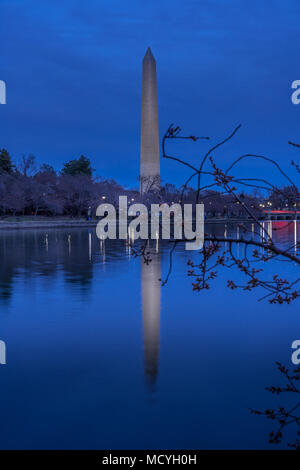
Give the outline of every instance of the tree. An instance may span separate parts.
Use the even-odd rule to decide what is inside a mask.
[[[24,214],[25,209],[27,204],[26,193],[26,186],[24,183],[24,179],[21,175],[15,176],[6,175],[1,178],[5,178],[4,182],[5,186],[5,190],[2,198],[1,199],[1,205],[4,211],[8,211],[15,215],[18,213]]]
[[[14,170],[14,166],[12,163],[11,158],[9,152],[5,149],[1,149],[0,152],[0,174],[12,174]]]
[[[47,173],[52,174],[56,174],[54,167],[52,165],[45,163],[40,166],[40,168],[39,173],[42,174]]]
[[[297,187],[292,185],[288,185],[280,188],[274,188],[270,193],[269,199],[273,206],[278,209],[284,209],[288,208],[292,209],[296,206],[299,199],[299,192]]]
[[[140,184],[141,194],[154,193],[158,193],[160,189],[160,175],[155,175],[151,176],[140,176]]]
[[[189,260],[188,276],[192,279],[192,290],[199,293],[210,288],[220,269],[236,267],[244,281],[235,282],[231,279],[227,279],[227,287],[232,290],[240,289],[244,291],[252,291],[257,288],[261,293],[261,299],[267,299],[272,304],[288,304],[300,296],[300,278],[294,279],[289,279],[289,271],[287,277],[283,277],[283,267],[279,275],[277,271],[277,265],[274,260],[286,261],[282,266],[288,266],[288,262],[295,263],[300,267],[300,258],[298,254],[300,243],[296,241],[287,249],[283,249],[261,221],[258,208],[254,204],[253,198],[245,197],[243,190],[247,188],[256,188],[265,191],[269,191],[274,188],[273,184],[261,178],[238,177],[234,175],[237,166],[243,159],[260,159],[280,171],[283,178],[296,190],[297,186],[275,161],[268,157],[260,155],[246,153],[235,159],[227,169],[223,170],[216,165],[213,156],[216,150],[231,140],[242,126],[237,126],[230,135],[211,147],[201,158],[197,166],[180,158],[166,154],[166,142],[171,139],[191,139],[196,142],[200,137],[178,135],[182,129],[171,125],[164,135],[162,143],[162,157],[173,160],[187,167],[192,171],[182,188],[180,199],[181,203],[185,203],[185,190],[195,177],[196,185],[194,204],[202,202],[204,192],[210,190],[218,190],[218,203],[224,212],[224,204],[220,194],[226,195],[232,202],[238,206],[238,217],[253,223],[238,223],[236,233],[229,236],[225,233],[204,234],[203,247],[198,254],[199,258],[195,260]],[[169,269],[161,285],[167,284],[172,270],[172,260],[177,244],[186,241],[185,237],[181,240],[172,240],[169,259]],[[136,250],[135,254],[143,257],[145,264],[149,262],[145,248],[146,244]],[[264,269],[256,266],[259,261],[262,265],[267,263],[270,268]],[[234,246],[240,247],[239,256],[235,254]],[[300,168],[296,170],[300,173]]]
[[[95,185],[88,175],[80,174],[72,176],[67,174],[60,176],[58,186],[56,190],[60,195],[60,197],[63,202],[64,208],[66,213],[72,216],[80,216],[87,212],[88,208],[92,205],[93,200],[95,196]]]
[[[37,174],[32,177],[28,178],[24,178],[24,183],[22,183],[26,185],[26,200],[31,212],[33,211],[35,216],[41,211],[45,211],[51,210],[50,207],[49,201],[55,191],[56,176],[55,173],[41,172],[43,173],[38,172]]]
[[[22,175],[26,177],[27,176],[30,174],[34,173],[36,167],[34,155],[30,154],[28,156],[22,155],[21,163],[19,165],[20,171]]]
[[[90,160],[83,155],[81,155],[79,159],[70,160],[69,162],[65,163],[65,164],[61,172],[64,175],[69,175],[73,176],[81,174],[83,175],[92,176],[93,171]]]
[[[269,408],[265,410],[260,410],[250,409],[250,412],[255,415],[265,416],[267,419],[273,421],[271,422],[278,427],[269,433],[269,444],[280,444],[284,438],[284,431],[288,427],[294,427],[294,431],[295,437],[291,440],[292,433],[287,433],[288,447],[296,450],[300,450],[300,433],[299,429],[300,421],[299,411],[300,403],[298,399],[300,392],[298,384],[300,379],[300,366],[290,369],[279,362],[276,362],[279,371],[285,379],[285,384],[278,386],[274,386],[274,385],[266,387],[266,390],[277,397],[285,394],[297,398],[296,402],[291,404],[291,401],[287,399],[287,404],[285,405],[280,403],[274,408]]]

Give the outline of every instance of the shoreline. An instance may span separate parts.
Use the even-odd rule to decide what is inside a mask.
[[[82,219],[78,220],[66,219],[49,220],[45,219],[41,220],[25,220],[20,218],[21,220],[12,221],[0,220],[0,230],[13,229],[25,229],[62,228],[75,228],[96,227],[98,220],[93,220],[89,221]]]
[[[11,221],[7,220],[0,220],[0,230],[7,230],[14,229],[18,230],[27,229],[38,229],[69,228],[95,228],[99,220],[94,219],[89,221],[82,219],[77,220],[67,219],[36,219],[38,220],[31,219],[27,219],[21,217]],[[246,219],[205,219],[205,223],[210,224],[222,224],[253,223],[253,221]],[[263,220],[259,222],[265,222],[268,220]]]

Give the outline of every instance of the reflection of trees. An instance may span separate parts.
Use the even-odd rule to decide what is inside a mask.
[[[274,422],[275,427],[276,428],[269,433],[269,443],[274,444],[282,443],[284,438],[284,432],[288,426],[290,432],[293,426],[295,436],[292,441],[286,442],[288,446],[296,450],[300,450],[300,401],[296,401],[292,406],[281,405],[276,408],[267,409],[263,411],[251,409],[252,414],[264,416],[268,419]],[[298,385],[300,378],[300,367],[297,367],[292,370],[290,370],[280,363],[277,362],[278,369],[285,379],[285,382],[283,386],[269,386],[265,389],[275,395],[286,394],[296,396],[299,400],[300,389]]]
[[[7,303],[10,298],[12,294],[12,280],[14,273],[13,274],[13,269],[11,266],[7,266],[7,263],[4,261],[2,264],[3,269],[1,270],[0,275],[0,298],[2,303]]]
[[[65,278],[68,283],[79,285],[86,290],[91,283],[93,276],[93,265],[89,257],[89,241],[90,243],[89,233],[87,230],[73,231],[69,239],[72,248],[71,255],[65,250],[60,261],[63,267]]]
[[[14,280],[20,268],[26,269],[29,263],[28,258],[33,258],[32,249],[34,245],[34,234],[28,237],[28,233],[10,232],[1,233],[0,244],[1,269],[0,272],[0,297],[2,301],[8,301],[12,294],[12,289]],[[28,238],[31,238],[31,243],[27,245]]]
[[[7,231],[1,234],[0,241],[0,252],[2,268],[0,272],[0,299],[6,301],[11,297],[13,289],[13,284],[20,270],[24,271],[27,279],[35,275],[46,278],[48,278],[61,269],[64,273],[66,282],[73,284],[78,284],[85,288],[90,285],[93,274],[93,259],[90,255],[91,250],[96,250],[96,237],[90,237],[88,230],[80,230],[76,229],[67,233],[61,230],[51,230],[47,233],[38,230],[34,231]]]

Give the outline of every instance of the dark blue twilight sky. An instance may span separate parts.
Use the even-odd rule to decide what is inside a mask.
[[[223,167],[241,153],[261,153],[277,159],[288,170],[290,159],[297,159],[299,153],[286,144],[289,139],[300,142],[300,107],[291,103],[291,82],[300,78],[299,51],[300,39],[299,28],[300,6],[299,1],[169,0],[150,1],[140,0],[63,0],[0,0],[1,29],[0,34],[0,78],[7,82],[7,105],[0,105],[0,146],[8,149],[16,161],[25,153],[34,153],[39,163],[49,162],[59,169],[65,161],[83,154],[90,157],[98,175],[114,178],[126,185],[136,185],[139,167],[139,142],[141,86],[141,61],[149,44],[157,61],[160,135],[172,121],[179,124],[189,133],[212,136],[212,144],[225,137],[240,122],[243,126],[238,136],[214,157]],[[164,181],[180,183],[188,173],[173,162],[163,161],[162,166],[162,177]],[[172,152],[180,151],[195,164],[208,144],[187,142],[184,147],[172,147]],[[240,168],[239,174],[266,176],[267,170],[260,164],[253,162]],[[276,183],[282,181],[275,175]]]

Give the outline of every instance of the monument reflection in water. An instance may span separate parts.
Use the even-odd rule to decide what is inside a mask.
[[[158,373],[159,355],[160,325],[161,289],[161,283],[160,279],[161,275],[160,253],[153,253],[151,256],[151,262],[147,265],[142,258],[141,261],[141,271],[142,293],[143,334],[144,346],[144,358],[146,379],[150,385],[154,385]]]

